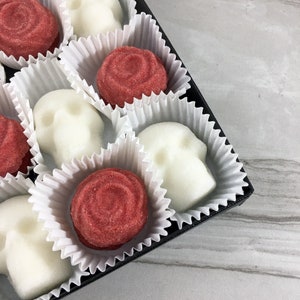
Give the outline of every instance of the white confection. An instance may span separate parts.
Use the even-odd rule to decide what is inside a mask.
[[[122,27],[123,18],[123,14],[121,6],[118,0],[67,0],[67,6],[70,12],[71,18],[71,22],[74,29],[74,32],[77,36],[86,37],[90,35],[95,35],[101,33],[106,33]]]
[[[57,166],[62,166],[60,164],[70,162],[74,157],[79,159],[84,155],[91,155],[95,152],[99,152],[102,146],[102,142],[104,127],[104,123],[96,109],[72,89],[60,89],[48,93],[41,97],[34,107],[33,112],[37,138],[41,151],[50,154],[54,159]]]
[[[52,243],[46,241],[47,232],[42,229],[42,224],[38,222],[36,213],[32,210],[32,206],[28,201],[29,195],[22,195],[8,199],[0,204],[0,273],[8,276],[12,284],[21,299],[31,299],[48,292],[52,289],[57,287],[63,282],[69,279],[72,273],[72,269],[68,260],[62,260],[58,251],[52,251]]]
[[[205,144],[195,136],[193,132],[187,127],[179,123],[173,122],[163,122],[154,124],[146,128],[138,135],[140,143],[144,145],[145,149],[149,154],[163,179],[163,187],[167,189],[167,195],[171,200],[171,207],[179,212],[187,210],[198,202],[215,188],[216,183],[205,163],[207,148]]]

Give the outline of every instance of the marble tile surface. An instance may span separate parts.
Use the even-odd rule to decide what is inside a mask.
[[[67,297],[66,299],[142,299],[182,299],[186,300],[199,299],[276,299],[300,299],[300,123],[300,1],[276,0],[213,0],[209,1],[199,0],[180,1],[176,0],[146,0],[201,91],[240,158],[255,188],[255,193],[242,205],[212,219],[144,256]]]
[[[300,299],[300,81],[300,0],[191,0],[187,1],[171,0],[146,0],[201,91],[242,162],[255,189],[255,193],[243,204],[206,222],[82,289],[67,296],[65,300],[120,299],[126,300],[179,299],[187,300],[202,299],[223,300],[240,299],[253,300],[284,299],[293,300]],[[0,300],[7,300],[8,296],[0,296]]]

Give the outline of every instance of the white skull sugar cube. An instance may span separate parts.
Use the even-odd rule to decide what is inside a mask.
[[[29,195],[19,195],[6,200],[0,204],[0,273],[8,276],[13,286],[20,298],[25,299],[31,299],[48,292],[54,288],[58,287],[61,283],[69,279],[72,273],[72,268],[68,260],[62,260],[58,251],[52,251],[52,243],[46,241],[46,231],[42,230],[42,225],[38,222],[36,213],[32,210],[32,206],[28,201]]]
[[[62,163],[68,163],[74,158],[80,159],[84,155],[90,156],[95,152],[100,152],[103,141],[104,123],[96,109],[79,95],[75,90],[69,89],[59,89],[48,93],[41,97],[34,107],[33,112],[37,140],[42,151],[52,156],[57,166],[60,167]]]
[[[123,19],[123,14],[121,6],[118,0],[67,0],[67,6],[70,12],[71,18],[71,23],[74,29],[74,33],[79,36],[84,37],[91,35],[95,35],[101,33],[105,33],[122,27]]]
[[[207,148],[205,144],[199,139],[195,135],[188,127],[176,122],[162,122],[151,125],[143,130],[138,135],[141,144],[143,144],[145,151],[149,154],[163,181],[162,185],[167,191],[167,195],[171,200],[170,206],[178,212],[184,211],[192,207],[215,188],[216,184],[215,180],[205,163]]]

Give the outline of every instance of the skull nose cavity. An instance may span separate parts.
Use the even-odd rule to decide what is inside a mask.
[[[27,218],[20,221],[17,226],[17,231],[20,233],[25,234],[32,233],[34,230],[36,226],[36,220],[35,220],[32,218]]]

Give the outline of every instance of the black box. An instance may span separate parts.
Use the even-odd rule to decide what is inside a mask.
[[[166,236],[162,236],[160,242],[153,242],[151,246],[143,249],[141,252],[136,252],[130,257],[126,257],[124,261],[121,262],[117,261],[114,267],[107,267],[106,271],[104,272],[97,271],[94,275],[90,275],[82,278],[82,282],[81,286],[71,286],[71,293],[106,275],[122,266],[143,255],[189,230],[202,223],[223,212],[232,208],[237,205],[241,205],[248,198],[249,198],[254,191],[254,189],[247,175],[244,180],[249,185],[243,188],[244,194],[242,195],[237,195],[236,201],[229,201],[227,206],[221,206],[218,212],[212,211],[209,216],[202,214],[199,221],[194,219],[192,225],[184,224],[182,229],[178,229],[177,223],[172,221],[172,225],[168,228],[166,228],[168,235]],[[195,101],[195,105],[198,107],[203,107],[204,113],[210,115],[210,121],[215,121],[215,128],[221,130],[220,135],[226,137],[222,129],[200,91],[191,77],[189,73],[188,75],[191,79],[190,82],[191,88],[187,90],[186,94],[183,96],[188,98],[189,101]],[[155,20],[155,17],[144,0],[137,0],[136,9],[138,13],[144,12],[151,15]],[[163,35],[163,39],[166,41],[166,45],[170,47],[172,53],[176,55],[178,60],[181,60],[162,28],[159,26]],[[7,80],[14,75],[15,70],[5,67]],[[64,290],[62,290],[60,298],[70,294]],[[229,144],[229,142],[226,138],[226,143]],[[52,299],[56,299],[53,295]],[[241,171],[244,172],[243,168]]]

